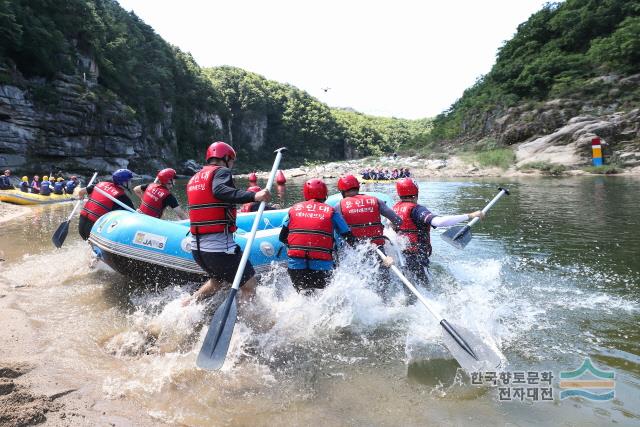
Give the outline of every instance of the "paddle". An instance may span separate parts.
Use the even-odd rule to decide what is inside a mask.
[[[459,326],[454,326],[438,314],[431,304],[415,287],[394,264],[390,268],[407,287],[408,289],[412,291],[442,327],[442,336],[445,345],[459,364],[467,373],[493,371],[500,367],[502,359],[498,353],[487,345],[481,340],[475,337],[471,332],[464,328]],[[378,248],[375,250],[382,259],[386,258],[385,254]]]
[[[471,239],[472,238],[471,227],[481,219],[476,217],[467,224],[463,226],[451,227],[441,235],[442,239],[453,246],[459,249],[464,249]],[[510,195],[509,191],[505,188],[499,187],[500,192],[481,210],[484,214],[504,195]]]
[[[94,186],[94,191],[96,190],[109,199],[120,206],[124,209],[129,211],[133,213],[139,213],[134,209],[120,201],[115,198],[100,188],[96,186],[95,188]]]
[[[266,203],[264,201],[260,203],[259,208],[255,216],[251,231],[244,248],[242,257],[229,294],[224,303],[219,306],[213,316],[202,346],[198,355],[196,363],[198,367],[210,370],[216,370],[221,368],[225,359],[233,332],[237,316],[237,308],[235,298],[239,288],[241,280],[251,249]],[[283,147],[275,151],[277,154],[266,186],[266,190],[270,190],[276,175],[283,152],[287,148]]]
[[[56,248],[60,248],[63,244],[67,236],[70,222],[75,213],[82,202],[82,200],[78,200],[75,205],[72,211],[67,220],[60,224],[60,225],[54,233],[52,237],[52,241]],[[91,185],[97,176],[97,172],[95,172],[90,181],[88,185]]]

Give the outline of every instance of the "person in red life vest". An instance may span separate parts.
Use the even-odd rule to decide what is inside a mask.
[[[98,188],[110,195],[117,200],[134,209],[134,205],[130,198],[126,195],[125,190],[129,189],[128,184],[134,175],[129,169],[118,169],[112,175],[112,181],[104,181],[84,188],[80,188],[78,194],[79,199],[83,198],[86,193],[89,197],[80,213],[79,226],[79,234],[84,240],[88,239],[93,225],[101,216],[111,211],[116,210],[123,209],[121,206],[114,202],[95,188]]]
[[[180,220],[184,220],[189,218],[188,216],[180,206],[175,196],[171,193],[176,175],[176,171],[171,168],[167,168],[158,172],[156,179],[157,183],[146,184],[134,187],[133,191],[141,200],[141,204],[138,211],[152,217],[161,218],[166,207],[171,207]]]
[[[330,206],[324,203],[328,192],[326,184],[321,179],[311,179],[306,182],[303,187],[304,202],[297,203],[290,208],[288,216],[285,220],[278,239],[288,246],[288,272],[294,287],[297,291],[313,292],[314,289],[323,289],[328,283],[334,268],[333,253],[335,244],[334,233],[340,234],[350,245],[354,243],[353,235],[343,217]]]
[[[417,184],[410,178],[402,178],[396,182],[396,188],[400,201],[395,204],[393,208],[394,212],[402,218],[402,225],[394,227],[399,236],[403,236],[408,240],[403,252],[405,257],[407,269],[413,273],[417,279],[426,284],[428,283],[428,275],[429,257],[432,252],[430,237],[430,229],[438,227],[448,227],[476,217],[484,218],[484,214],[479,210],[468,214],[443,216],[437,216],[424,206],[417,204],[419,191]]]
[[[389,207],[384,202],[373,196],[363,194],[359,194],[360,183],[355,176],[351,175],[342,176],[338,181],[338,188],[341,193],[343,198],[336,207],[336,211],[341,214],[349,226],[354,237],[358,240],[368,240],[384,252],[384,248],[383,225],[381,221],[381,215],[390,220],[394,226],[400,226],[403,220]],[[380,271],[382,275],[381,282],[388,283],[390,279],[388,269],[386,268]],[[387,257],[383,264],[385,267],[389,267],[393,262],[392,257]],[[379,259],[376,253],[375,259]]]
[[[268,190],[253,192],[236,189],[233,180],[231,170],[236,159],[236,154],[233,148],[224,142],[214,142],[208,147],[205,158],[206,164],[203,169],[191,178],[187,185],[187,195],[189,207],[190,229],[192,236],[191,245],[193,258],[202,269],[208,274],[209,278],[191,297],[183,301],[183,306],[218,292],[224,282],[232,283],[241,260],[242,252],[234,240],[233,233],[236,229],[236,204],[255,202],[268,202],[272,197]],[[256,284],[255,271],[248,260],[240,284],[245,299],[254,293]]]
[[[257,212],[259,208],[260,202],[249,202],[251,203],[246,203],[241,206],[240,212],[244,213],[251,212]],[[276,204],[272,204],[266,203],[264,210],[273,210],[280,209],[280,206]],[[248,191],[256,193],[262,190],[259,186],[251,186],[246,190]]]

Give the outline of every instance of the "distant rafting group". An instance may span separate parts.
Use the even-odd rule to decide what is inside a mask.
[[[391,170],[387,169],[383,169],[378,167],[379,168],[366,168],[360,172],[361,176],[363,180],[375,180],[380,181],[391,180],[395,180],[403,178],[411,178],[411,173],[409,168],[395,168]]]
[[[18,187],[21,192],[26,193],[37,194],[43,196],[50,196],[51,194],[62,195],[67,194],[72,195],[79,182],[77,176],[71,176],[67,181],[60,172],[57,176],[43,176],[41,181],[39,175],[34,175],[30,182],[28,176],[23,176]],[[7,169],[0,178],[0,190],[10,190],[15,188],[12,182],[11,170]]]

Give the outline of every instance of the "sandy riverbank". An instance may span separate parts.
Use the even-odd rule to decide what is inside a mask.
[[[34,292],[44,292],[38,287],[46,287],[47,283],[29,283],[11,279],[11,273],[0,274],[0,351],[0,426],[30,426],[34,425],[59,426],[155,426],[164,424],[151,418],[133,402],[122,399],[107,399],[102,389],[102,382],[96,379],[91,372],[85,372],[59,362],[50,352],[51,342],[55,337],[43,333],[43,325],[38,313],[27,312],[23,303],[29,300]],[[29,207],[0,203],[0,236],[7,227],[20,224]],[[4,250],[8,242],[0,240],[0,273],[6,273]]]
[[[544,172],[535,169],[521,170],[513,166],[507,169],[496,167],[483,167],[469,160],[454,155],[443,159],[428,159],[415,156],[407,157],[400,156],[395,160],[391,157],[384,156],[376,158],[371,157],[363,159],[341,161],[289,169],[283,171],[287,179],[294,178],[304,179],[308,178],[319,177],[328,179],[335,178],[348,173],[357,174],[366,167],[380,167],[384,169],[403,168],[409,168],[413,177],[422,178],[491,177],[511,177],[534,176],[545,176]],[[565,176],[594,175],[581,169],[568,169],[561,174]],[[628,176],[640,176],[640,167],[626,169],[617,175]],[[261,171],[256,174],[265,180],[268,176],[268,171]],[[246,174],[239,177],[248,177]]]

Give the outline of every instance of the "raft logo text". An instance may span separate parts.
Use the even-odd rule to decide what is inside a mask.
[[[161,250],[164,250],[166,246],[167,237],[141,231],[137,231],[134,237],[133,243],[139,245]]]
[[[554,389],[552,381],[555,377],[552,371],[532,371],[475,372],[471,373],[471,384],[477,386],[498,386],[498,401],[554,401]],[[580,397],[596,401],[607,401],[615,398],[615,372],[601,370],[594,366],[592,360],[587,357],[577,369],[570,371],[560,371],[559,376],[560,400],[572,397]]]

